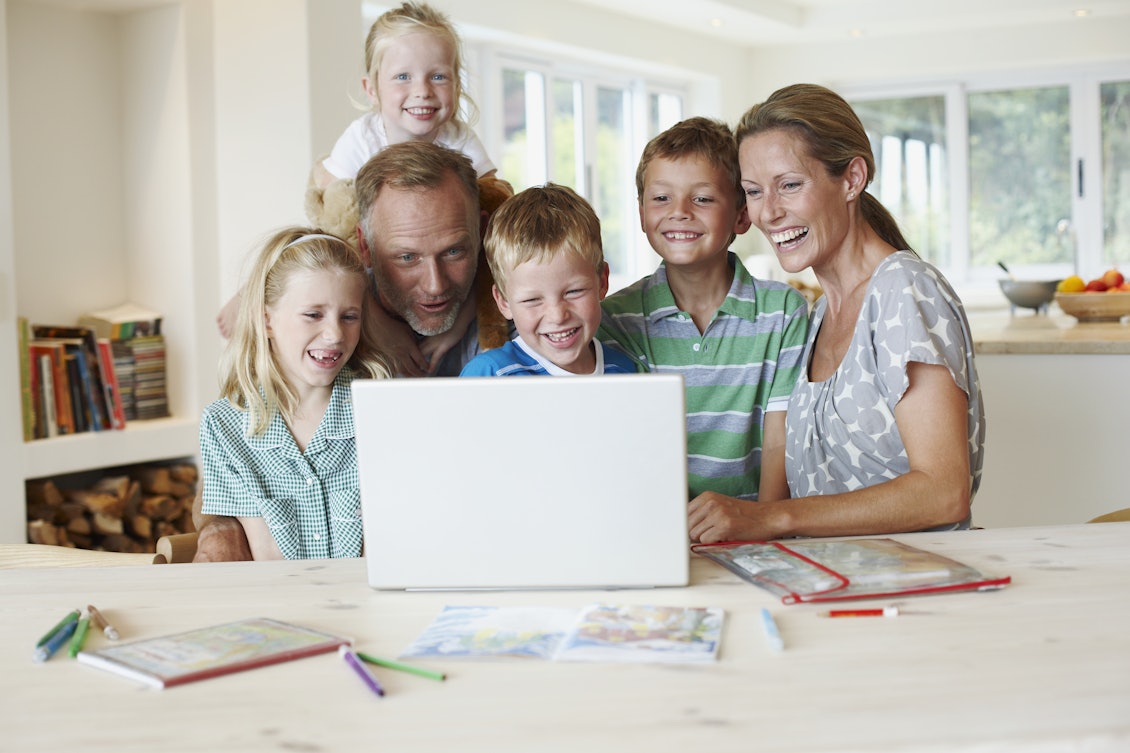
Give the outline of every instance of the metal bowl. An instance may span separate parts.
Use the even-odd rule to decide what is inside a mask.
[[[1038,311],[1045,310],[1054,297],[1060,280],[1042,281],[1032,281],[1005,279],[1000,279],[999,283],[1002,292],[1014,307],[1030,308]]]

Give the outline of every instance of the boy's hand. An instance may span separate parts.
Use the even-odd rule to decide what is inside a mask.
[[[373,336],[379,350],[387,358],[394,373],[401,376],[414,377],[427,375],[429,367],[427,356],[420,350],[416,334],[407,323],[391,317],[379,303],[375,303],[369,307]]]
[[[748,540],[761,540],[774,538],[759,515],[758,502],[741,500],[714,492],[704,492],[692,500],[688,507],[688,527],[691,540],[705,544],[727,541]]]
[[[429,374],[434,374],[448,351],[460,343],[476,313],[473,301],[469,299],[463,305],[453,326],[446,332],[425,338],[419,345],[419,350],[427,361],[428,365],[427,370]]]
[[[237,315],[240,297],[238,292],[222,307],[216,318],[217,325],[221,336],[226,339],[230,339],[233,332]]]

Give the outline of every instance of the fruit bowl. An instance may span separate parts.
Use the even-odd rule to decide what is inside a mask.
[[[1061,280],[1041,281],[1033,281],[1006,279],[1000,279],[999,284],[1002,292],[1014,307],[1030,308],[1038,311],[1046,308],[1056,294],[1056,287]]]
[[[1062,310],[1075,318],[1080,322],[1116,322],[1125,316],[1130,316],[1130,292],[1085,292],[1081,293],[1055,293],[1055,300]]]

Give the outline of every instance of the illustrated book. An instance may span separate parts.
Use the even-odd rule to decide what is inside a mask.
[[[833,541],[804,539],[782,542],[730,542],[692,546],[692,551],[711,559],[748,581],[779,596],[785,604],[917,595],[974,590],[995,590],[1010,584],[1010,577],[991,577],[972,567],[947,557],[887,538],[869,538]]]
[[[519,657],[563,661],[651,662],[703,662],[717,659],[724,613],[718,608],[643,606],[623,606],[592,604],[580,610],[560,608],[474,606],[447,606],[402,654],[401,658],[482,658]]]
[[[346,638],[267,618],[255,618],[112,646],[93,651],[82,651],[76,656],[80,662],[128,677],[156,688],[164,688],[334,651],[351,641]]]

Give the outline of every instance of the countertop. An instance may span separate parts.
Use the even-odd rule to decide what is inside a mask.
[[[1052,305],[1048,313],[1038,313],[1025,309],[1010,313],[1007,309],[987,311],[973,310],[968,313],[977,355],[1025,354],[1101,354],[1130,355],[1130,323],[1125,317],[1121,322],[1081,323]]]

